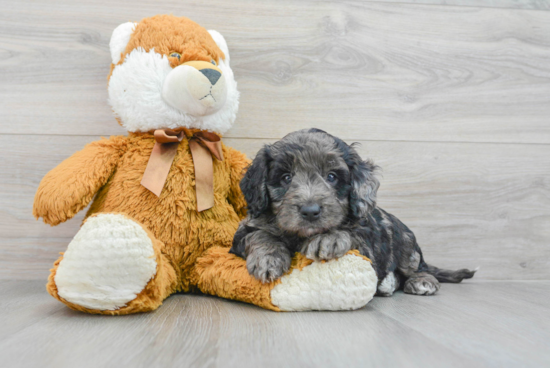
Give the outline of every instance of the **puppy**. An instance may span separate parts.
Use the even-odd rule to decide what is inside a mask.
[[[308,129],[289,134],[274,144],[264,146],[259,152],[243,178],[240,185],[248,204],[248,216],[241,223],[234,237],[233,244],[230,252],[246,259],[248,272],[263,282],[270,282],[277,279],[289,270],[292,256],[299,251],[312,260],[328,260],[345,255],[349,250],[356,249],[363,255],[371,259],[379,280],[377,295],[391,296],[396,289],[403,288],[406,293],[430,296],[439,290],[441,281],[457,283],[474,275],[475,271],[464,269],[456,271],[443,270],[429,265],[425,262],[414,235],[399,219],[376,206],[376,196],[379,184],[375,175],[377,168],[371,161],[363,161],[354,148],[338,138],[318,129]]]

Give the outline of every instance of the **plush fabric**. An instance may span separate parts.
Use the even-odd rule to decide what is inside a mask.
[[[159,307],[168,296],[176,291],[177,278],[175,272],[168,259],[162,252],[164,246],[162,242],[158,241],[150,231],[143,227],[143,229],[151,240],[154,253],[154,261],[156,265],[154,275],[148,282],[141,292],[123,306],[113,309],[105,305],[99,309],[91,308],[81,304],[64,299],[59,293],[56,281],[58,268],[64,260],[64,252],[61,256],[54,264],[46,286],[48,292],[55,298],[61,301],[72,309],[93,314],[121,315],[134,313],[151,311]],[[93,278],[89,279],[81,277],[73,277],[72,283],[77,284],[88,283],[88,290],[81,294],[86,297],[90,296],[90,291],[96,293],[102,289],[115,289],[118,283],[116,278],[110,280],[104,279],[110,284],[105,284],[98,290],[93,290],[89,282],[96,285],[96,280],[93,276],[89,274]],[[111,264],[116,263],[121,258],[111,252],[104,254],[98,254],[100,250],[96,250],[93,255],[89,255],[91,264],[95,263],[105,255],[112,257]],[[129,217],[121,214],[106,214],[105,216],[121,216],[126,219],[133,220]],[[113,303],[114,299],[104,298],[103,303]],[[90,265],[82,264],[81,267],[89,268]],[[115,299],[120,297],[115,293]],[[86,226],[86,219],[82,227]],[[97,216],[93,214],[92,219]]]
[[[242,153],[222,144],[223,161],[213,158],[215,206],[198,213],[195,196],[194,167],[188,140],[196,132],[206,130],[221,134],[233,124],[238,106],[238,93],[229,62],[229,53],[223,36],[216,31],[208,31],[188,19],[171,16],[156,16],[137,23],[125,23],[114,30],[110,45],[112,61],[109,85],[110,102],[118,122],[130,132],[127,136],[115,136],[90,143],[49,172],[42,180],[37,190],[33,210],[34,216],[53,226],[68,220],[92,202],[82,227],[70,243],[67,250],[55,263],[48,280],[47,289],[51,295],[73,309],[90,313],[117,315],[149,311],[159,308],[165,298],[176,292],[201,292],[250,303],[272,310],[302,310],[308,308],[303,302],[283,297],[292,293],[285,278],[292,277],[305,286],[308,278],[293,276],[295,271],[304,273],[311,261],[297,254],[294,266],[281,280],[268,284],[263,284],[247,273],[245,260],[228,253],[239,222],[246,214],[246,203],[238,184],[250,162]],[[167,75],[179,67],[193,68],[192,63],[182,65],[193,60],[212,62],[223,74],[227,89],[225,105],[219,110],[200,116],[168,106],[162,98],[162,87]],[[159,198],[140,184],[155,142],[153,130],[171,128],[186,134],[179,146]],[[361,259],[362,267],[343,259],[325,279],[342,289],[349,280],[338,276],[338,266],[347,267],[352,264],[358,278],[365,281],[372,270],[369,260]],[[344,301],[355,292],[351,289],[351,294],[341,293],[330,299],[346,309],[354,308],[357,303]],[[326,293],[317,287],[312,298],[311,308],[323,308]],[[272,302],[272,292],[277,285],[281,305]],[[188,72],[200,77],[203,67]],[[213,83],[209,78],[203,77],[204,83]],[[169,56],[179,52],[180,58]],[[349,255],[357,262],[358,255]]]
[[[143,48],[147,52],[154,49],[156,53],[163,55],[168,55],[173,52],[177,52],[181,54],[181,60],[200,60],[210,62],[213,58],[216,62],[226,57],[209,33],[201,26],[189,19],[182,17],[176,17],[168,15],[159,15],[147,18],[138,23],[128,43],[125,51],[127,53],[139,47]],[[178,62],[174,58],[170,58],[173,63]]]
[[[114,30],[110,45],[113,62],[109,76],[109,102],[120,124],[130,132],[146,132],[160,127],[174,129],[182,127],[206,130],[223,134],[229,129],[235,120],[239,102],[239,94],[232,70],[229,63],[229,54],[226,41],[219,32],[212,30],[208,31],[187,18],[164,15],[144,19],[138,23],[125,23]],[[213,113],[198,116],[172,107],[161,97],[164,81],[173,69],[189,61],[215,62],[222,72],[226,87],[225,105]],[[120,51],[124,40],[129,40],[122,54]],[[179,59],[170,55],[175,52],[181,55]]]
[[[112,63],[116,65],[120,61],[123,54],[135,29],[136,23],[132,22],[128,22],[120,25],[114,30],[110,42],[109,47],[110,47]]]
[[[280,279],[280,282],[275,285],[271,292],[271,302],[282,310],[291,311],[320,310],[353,310],[363,307],[372,299],[377,287],[377,276],[368,259],[355,250],[338,259],[322,262],[314,262],[301,255],[293,258],[292,272]]]
[[[155,275],[157,266],[153,243],[154,241],[140,224],[120,214],[100,214],[89,218],[69,245],[56,271],[55,282],[59,296],[70,302],[94,309],[116,310],[124,306],[138,295]]]
[[[271,302],[271,291],[274,286],[278,284],[280,280],[271,283],[263,284],[258,280],[250,276],[242,259],[233,254],[228,253],[228,248],[214,247],[205,252],[205,256],[198,259],[196,270],[196,284],[203,293],[254,304],[264,308],[280,312],[280,308],[275,305]]]

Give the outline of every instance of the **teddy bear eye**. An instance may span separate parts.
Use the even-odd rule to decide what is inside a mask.
[[[214,61],[212,58],[211,63],[216,66],[217,65],[215,61]]]
[[[176,52],[172,52],[169,56],[172,57],[176,57],[179,61],[181,58],[181,54]]]

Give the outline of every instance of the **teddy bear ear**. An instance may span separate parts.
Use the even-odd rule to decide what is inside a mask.
[[[113,64],[117,64],[121,59],[121,55],[124,51],[137,24],[133,22],[128,22],[119,25],[113,32],[110,41],[110,51]]]
[[[227,44],[224,37],[218,32],[214,30],[208,30],[208,31],[218,46],[224,54],[225,56],[225,63],[229,65],[230,58]]]

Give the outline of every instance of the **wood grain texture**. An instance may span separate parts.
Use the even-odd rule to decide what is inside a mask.
[[[545,145],[454,143],[399,142],[360,141],[359,151],[364,158],[369,157],[382,167],[379,205],[404,221],[415,233],[428,262],[445,268],[482,267],[476,277],[482,279],[550,279],[550,168],[550,147]],[[80,136],[64,139],[54,136],[13,136],[0,136],[0,144],[4,149],[0,154],[0,201],[3,205],[0,216],[0,279],[45,279],[52,264],[78,230],[84,211],[75,218],[57,227],[51,227],[32,218],[32,206],[34,194],[41,178],[53,167],[89,142],[100,137]],[[262,145],[272,141],[228,138],[224,142],[252,157]]]
[[[550,10],[550,2],[546,0],[365,0],[369,1],[387,3],[413,4],[434,5],[464,6],[471,7],[484,7],[507,8],[517,9],[540,10]]]
[[[238,121],[227,137],[278,138],[297,128],[313,126],[326,129],[344,125],[341,135],[348,139],[492,142],[550,143],[550,13],[542,11],[370,2],[265,1],[237,0],[229,3],[219,0],[207,2],[166,0],[160,4],[145,0],[112,2],[63,0],[55,1],[4,1],[0,22],[0,133],[16,134],[25,131],[41,134],[104,135],[121,133],[106,102],[106,77],[109,67],[108,41],[112,31],[121,21],[136,20],[158,13],[171,13],[188,16],[208,28],[214,28],[225,34],[232,52],[232,62],[242,95]]]
[[[192,295],[176,295],[169,298],[156,312],[122,317],[94,316],[72,311],[49,296],[40,281],[0,282],[0,305],[4,311],[0,316],[0,354],[4,365],[22,367],[148,367],[184,366],[189,367],[398,367],[541,367],[550,365],[550,354],[546,347],[550,337],[549,282],[482,282],[470,280],[461,285],[444,285],[439,294],[433,297],[410,296],[400,292],[390,298],[376,298],[363,309],[350,312],[317,312],[279,313],[262,310],[253,306],[206,296]]]
[[[229,42],[234,70],[242,93],[240,114],[234,128],[226,135],[226,143],[253,156],[260,146],[296,129],[316,126],[348,140],[362,141],[361,153],[374,159],[385,170],[378,201],[382,207],[395,214],[414,230],[429,262],[448,268],[480,266],[479,279],[550,279],[550,123],[550,12],[512,8],[545,9],[545,2],[508,0],[500,2],[485,0],[473,8],[470,0],[419,1],[431,5],[411,4],[414,0],[400,2],[274,1],[165,1],[160,4],[145,0],[112,2],[84,0],[36,1],[1,1],[0,29],[0,204],[0,279],[45,279],[52,263],[78,230],[83,214],[55,228],[33,220],[31,213],[34,192],[45,173],[85,144],[105,135],[126,133],[115,122],[107,102],[106,77],[110,63],[108,45],[111,32],[119,23],[163,12],[187,16],[207,27],[221,31]]]

